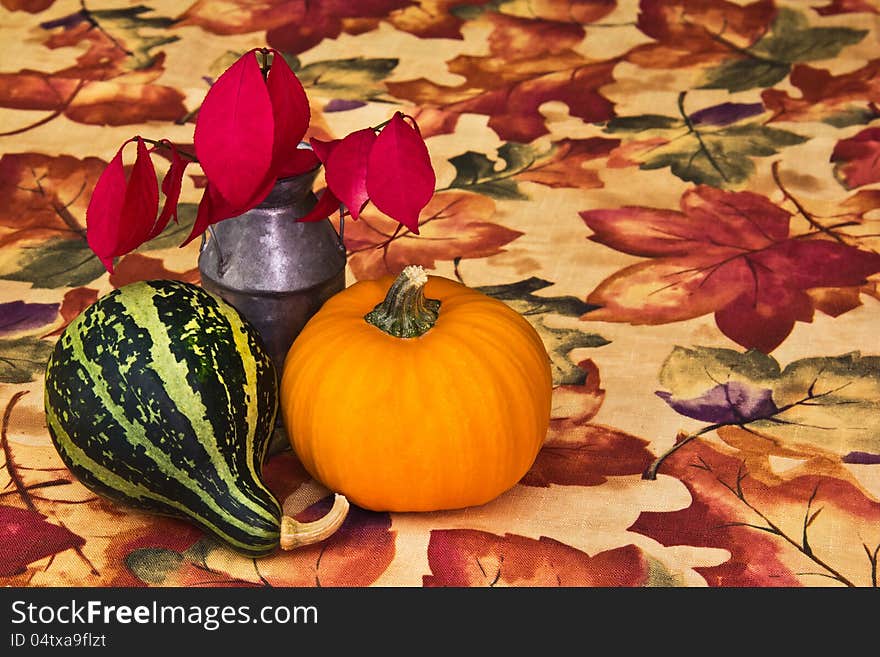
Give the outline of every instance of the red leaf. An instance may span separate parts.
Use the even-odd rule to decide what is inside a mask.
[[[406,226],[416,235],[419,231],[419,214],[433,196],[436,179],[427,148],[418,131],[407,124],[402,113],[397,112],[377,137],[370,154],[366,179],[367,190],[371,200],[379,210]]]
[[[181,158],[176,147],[166,139],[166,143],[170,149],[172,160],[168,171],[162,182],[162,191],[165,196],[165,202],[161,213],[148,238],[151,239],[161,233],[167,225],[171,217],[178,223],[178,202],[181,190],[184,173],[189,161]]]
[[[850,138],[839,141],[833,150],[830,161],[836,163],[835,172],[838,178],[848,190],[880,181],[880,128],[867,128]]]
[[[306,215],[297,219],[297,221],[306,222],[312,222],[319,221],[329,216],[329,215],[340,208],[340,201],[337,199],[329,188],[325,188],[313,209]]]
[[[336,197],[345,204],[354,219],[358,219],[363,206],[370,200],[367,189],[368,164],[372,148],[377,141],[376,135],[371,127],[350,133],[336,145],[325,162],[326,180],[328,186]]]
[[[88,206],[86,215],[87,229],[87,243],[104,264],[108,271],[112,271],[113,253],[119,240],[120,217],[125,198],[126,182],[121,153],[130,140],[123,144],[101,174],[96,184]]]
[[[133,250],[149,238],[155,222],[158,209],[158,181],[146,146],[141,138],[137,137],[124,143],[100,177],[91,198],[87,212],[87,240],[91,248],[102,261],[109,272],[113,272],[113,258]],[[137,157],[129,178],[126,183],[122,159],[122,153],[126,145],[132,141],[137,141]]]
[[[231,207],[243,208],[263,185],[273,161],[274,123],[272,102],[253,51],[245,54],[219,77],[206,96],[199,113],[194,135],[196,154],[210,182]]]
[[[327,162],[334,149],[341,143],[341,139],[336,139],[328,141],[325,141],[315,138],[310,139],[310,144],[314,152],[320,161],[326,165]]]
[[[320,161],[312,149],[298,148],[293,151],[286,154],[286,158],[279,163],[275,170],[276,177],[280,179],[295,176],[307,172],[319,165]]]
[[[289,168],[288,159],[297,152],[299,144],[305,134],[310,122],[310,106],[303,86],[280,53],[273,49],[273,61],[266,82],[271,102],[274,121],[274,140],[272,166],[276,170],[284,167]]]
[[[241,206],[232,206],[217,190],[210,182],[205,187],[197,212],[197,216],[190,234],[180,246],[181,248],[206,231],[209,226],[226,219],[238,216],[259,204],[270,192],[276,181],[274,175],[268,175],[250,198],[245,201]]]
[[[85,543],[84,539],[65,528],[45,521],[44,516],[36,512],[8,506],[0,506],[0,577],[9,577],[21,572],[31,563],[65,550],[81,546]]]
[[[126,187],[125,199],[120,220],[123,232],[128,224],[127,236],[124,232],[114,256],[123,255],[143,244],[149,238],[157,218],[159,198],[159,190],[157,176],[146,145],[142,139],[137,137],[137,156]]]

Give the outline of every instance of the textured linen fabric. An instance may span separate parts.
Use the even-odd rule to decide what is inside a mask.
[[[368,3],[262,0],[144,1],[2,0],[0,11],[0,424],[0,584],[20,586],[643,586],[877,586],[880,542],[880,295],[880,211],[880,9],[870,1],[547,0],[376,0]],[[243,51],[267,45],[283,51],[309,92],[312,136],[328,139],[384,122],[398,109],[417,118],[437,172],[437,192],[421,217],[421,235],[410,234],[372,208],[346,227],[348,284],[417,264],[503,299],[534,323],[552,358],[555,388],[552,426],[533,468],[514,488],[482,507],[440,513],[388,514],[353,509],[343,528],[326,543],[253,561],[216,544],[186,522],[139,513],[97,498],[70,476],[51,445],[42,410],[44,364],[59,331],[91,301],[125,283],[154,277],[198,282],[197,241],[180,250],[201,194],[198,166],[189,167],[184,183],[179,224],[121,261],[110,276],[84,243],[85,210],[97,177],[122,143],[134,135],[191,145],[195,114],[210,82]],[[329,507],[329,497],[288,452],[270,459],[265,475],[289,512],[315,518]]]

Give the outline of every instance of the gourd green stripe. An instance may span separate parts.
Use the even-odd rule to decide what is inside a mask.
[[[69,334],[74,355],[90,377],[93,391],[117,424],[124,430],[129,445],[142,447],[144,451],[143,457],[152,460],[169,478],[173,478],[198,496],[204,505],[227,519],[230,524],[245,530],[249,528],[248,524],[233,516],[211,496],[184,470],[174,465],[169,456],[146,438],[143,424],[131,423],[118,403],[108,391],[99,367],[85,355],[84,347],[77,331],[71,331]],[[153,325],[157,328],[149,333],[155,339],[162,331],[157,318]],[[176,364],[172,364],[170,372],[160,372],[160,376],[168,376],[174,371],[180,369]],[[91,464],[81,463],[75,458],[75,463],[87,469]],[[260,506],[260,515],[265,516],[265,509]],[[120,374],[124,376],[124,371],[120,370]],[[212,428],[209,435],[213,435]]]
[[[139,326],[148,328],[153,342],[150,352],[151,359],[149,367],[165,380],[167,390],[177,409],[190,420],[194,433],[203,437],[202,444],[208,453],[216,473],[223,482],[237,480],[237,475],[218,449],[217,441],[222,438],[208,419],[208,412],[199,395],[185,378],[186,370],[174,359],[167,329],[151,297],[146,297],[142,303],[136,303],[130,296],[120,296],[118,300],[123,306],[127,315]],[[253,355],[246,341],[242,342],[242,329],[240,320],[236,317],[237,326],[231,325],[247,377],[247,388],[256,393],[256,369]],[[261,503],[237,488],[229,494],[240,493],[239,499],[257,514],[271,522],[278,521]],[[256,423],[255,404],[248,407],[247,454],[251,454]],[[222,376],[222,371],[212,372],[225,391],[227,400],[230,396]],[[248,466],[254,483],[261,481],[254,469],[252,459],[247,458]],[[176,478],[187,477],[185,472],[177,470]],[[229,440],[238,440],[239,436],[230,436]],[[228,313],[223,315],[229,321]]]
[[[218,304],[218,308],[233,329],[234,340],[239,354],[247,354],[251,357],[247,359],[241,357],[247,383],[246,389],[255,395],[257,390],[257,379],[256,358],[248,334],[239,314],[230,306]],[[249,429],[246,440],[246,454],[255,456],[248,459],[248,465],[254,485],[260,488],[273,498],[272,493],[264,486],[259,469],[269,441],[267,440],[258,454],[255,453],[254,444],[258,420],[258,403],[252,403],[247,406],[247,421]],[[269,420],[269,427],[274,425],[275,419],[274,412]]]
[[[147,499],[158,501],[172,508],[177,509],[185,516],[191,518],[241,550],[251,551],[255,549],[250,532],[244,535],[246,539],[252,539],[245,542],[231,535],[210,521],[179,502],[156,493],[142,486],[132,483],[117,475],[93,460],[74,443],[65,431],[51,407],[47,407],[47,420],[59,445],[69,459],[87,471],[104,485],[134,500]],[[224,519],[228,519],[229,515],[223,514]]]

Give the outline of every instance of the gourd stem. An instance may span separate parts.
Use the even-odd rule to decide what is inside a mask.
[[[303,546],[319,542],[327,538],[337,531],[347,516],[349,509],[349,503],[346,496],[336,493],[333,505],[329,512],[319,519],[309,522],[300,522],[288,516],[283,516],[281,522],[280,547],[284,550],[291,550]]]
[[[426,298],[423,289],[429,278],[423,268],[417,265],[410,265],[403,269],[391,286],[384,300],[378,304],[364,318],[367,322],[394,337],[403,338],[419,337],[432,328],[439,316],[440,300]]]

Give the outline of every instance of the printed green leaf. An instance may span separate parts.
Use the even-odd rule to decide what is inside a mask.
[[[291,57],[286,59],[306,89],[317,89],[323,94],[337,99],[352,100],[361,100],[373,98],[384,94],[387,90],[382,82],[393,70],[397,65],[399,60],[395,58],[370,58],[358,57],[346,59],[320,61],[302,66],[297,58]]]
[[[547,297],[538,296],[534,293],[553,284],[551,282],[534,277],[511,284],[478,287],[477,290],[503,301],[525,317],[539,333],[550,356],[554,385],[582,385],[586,379],[586,372],[575,364],[569,357],[570,352],[577,348],[593,348],[607,345],[609,341],[600,335],[584,332],[577,329],[548,326],[545,320],[548,315],[557,315],[567,317],[579,317],[596,307],[571,296]]]
[[[756,168],[750,157],[764,157],[775,154],[783,147],[803,143],[805,138],[792,132],[756,124],[745,124],[710,130],[692,130],[689,134],[652,150],[650,155],[640,167],[644,169],[657,169],[669,167],[674,174],[683,180],[722,188],[735,186],[747,181]]]
[[[38,288],[80,287],[92,282],[107,271],[84,240],[58,238],[20,248],[10,262],[0,264],[0,279],[27,282]]]
[[[813,446],[843,456],[853,452],[880,453],[880,364],[880,357],[864,357],[855,352],[833,357],[816,357],[800,359],[789,364],[783,369],[775,359],[756,351],[741,353],[731,350],[702,347],[688,349],[677,346],[662,366],[660,377],[661,384],[677,399],[692,399],[720,384],[737,381],[759,389],[771,390],[774,403],[780,411],[772,417],[747,423],[749,429],[774,438],[783,446]]]
[[[606,132],[614,133],[627,132],[641,132],[651,130],[663,130],[680,129],[686,126],[682,119],[661,115],[649,114],[645,115],[626,117],[619,117],[609,120],[605,127]]]
[[[786,78],[790,71],[789,64],[756,59],[744,59],[727,62],[711,70],[706,73],[706,82],[702,84],[702,88],[719,89],[725,89],[731,92],[737,92],[755,88],[769,88]]]
[[[844,47],[860,42],[869,31],[834,27],[811,27],[806,17],[801,13],[788,8],[781,8],[768,34],[743,52],[745,58],[729,61],[707,72],[702,88],[714,88],[737,92],[755,88],[768,88],[783,80],[789,73],[793,63],[821,60],[836,57]]]
[[[152,585],[162,585],[167,579],[169,574],[179,570],[184,560],[184,556],[178,551],[162,548],[142,548],[132,551],[124,560],[125,565],[139,580]]]
[[[0,340],[0,383],[19,384],[31,382],[38,376],[42,374],[53,349],[53,343],[31,336],[21,338]]]
[[[178,247],[187,237],[190,233],[197,213],[198,205],[193,203],[178,203],[178,223],[171,222],[162,233],[142,245],[136,252],[144,252],[146,251]]]
[[[525,200],[529,197],[519,191],[517,183],[511,176],[522,168],[511,170],[510,163],[506,161],[507,166],[496,170],[497,161],[492,160],[484,154],[472,151],[468,151],[462,154],[453,157],[448,160],[455,168],[456,176],[450,184],[450,188],[463,189],[501,200]]]
[[[484,286],[476,288],[483,293],[506,302],[521,314],[527,317],[533,315],[548,313],[554,313],[571,317],[578,317],[597,307],[589,304],[574,296],[545,297],[533,294],[552,285],[552,282],[534,277],[514,283],[490,286]]]
[[[755,44],[749,51],[777,62],[785,62],[791,64],[798,62],[813,61],[836,57],[844,47],[860,42],[867,34],[869,30],[857,30],[849,28],[827,27],[810,27],[807,18],[801,13],[784,7],[779,12],[768,35]]]
[[[173,25],[175,19],[159,16],[142,16],[153,11],[149,6],[137,5],[129,8],[89,10],[89,16],[103,31],[124,44],[126,50],[132,58],[132,69],[141,69],[150,67],[155,61],[155,57],[149,52],[153,49],[177,41],[181,38],[168,32]]]

